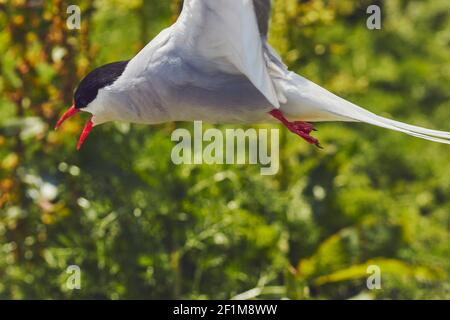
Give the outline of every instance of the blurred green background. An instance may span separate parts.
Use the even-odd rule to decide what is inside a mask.
[[[216,299],[242,298],[341,299],[353,298],[384,299],[450,298],[450,147],[362,124],[318,124],[318,137],[326,149],[322,151],[310,146],[294,135],[282,130],[280,174],[261,177],[258,166],[174,166],[170,160],[172,129],[181,126],[190,128],[192,124],[169,124],[156,127],[110,123],[95,129],[79,153],[74,147],[87,115],[74,118],[57,133],[52,128],[60,114],[69,106],[78,81],[92,69],[106,63],[130,58],[163,28],[175,20],[181,0],[109,0],[55,1],[0,0],[0,299],[42,298],[153,299],[171,298]],[[270,40],[293,70],[344,97],[382,115],[422,126],[449,131],[450,37],[449,0],[301,0],[275,0]],[[373,3],[382,6],[383,30],[370,32],[366,27],[366,8]],[[82,29],[70,31],[66,27],[67,5],[78,4],[82,11]],[[367,290],[367,265],[379,265],[382,272],[382,290]],[[81,290],[68,290],[66,267],[79,264],[82,272]]]

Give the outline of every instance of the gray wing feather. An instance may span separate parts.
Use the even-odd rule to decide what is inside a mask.
[[[263,37],[267,38],[268,33],[271,14],[271,9],[272,7],[271,0],[253,0],[254,5],[260,33]]]

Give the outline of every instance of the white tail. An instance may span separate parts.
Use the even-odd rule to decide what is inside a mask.
[[[411,125],[385,118],[377,115],[337,96],[308,80],[293,73],[290,73],[291,86],[295,83],[295,90],[291,87],[287,89],[288,103],[285,107],[288,115],[292,117],[301,119],[305,121],[345,121],[362,122],[389,129],[405,133],[409,135],[440,143],[450,144],[450,132],[433,130]]]

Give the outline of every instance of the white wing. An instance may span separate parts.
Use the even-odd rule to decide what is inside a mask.
[[[265,30],[260,30],[268,25],[267,7],[270,13],[270,0],[256,0],[256,4],[253,0],[185,0],[182,12],[177,22],[174,26],[173,39],[184,55],[197,62],[203,68],[208,68],[212,70],[218,70],[229,73],[244,74],[275,108],[279,108],[280,104],[277,94],[275,85],[269,74],[267,56],[265,52]],[[262,8],[267,10],[262,12]]]

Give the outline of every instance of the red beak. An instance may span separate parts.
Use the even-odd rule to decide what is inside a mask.
[[[91,115],[87,123],[86,124],[84,129],[79,139],[77,146],[77,150],[80,150],[82,145],[89,134],[93,127],[93,124],[92,120],[93,116]]]
[[[79,112],[80,112],[80,109],[75,108],[75,106],[71,106],[63,115],[58,121],[55,127],[55,130],[57,130],[65,121]]]
[[[91,115],[89,119],[84,128],[77,145],[77,150],[79,150],[92,129],[93,128],[93,124],[92,120],[93,116]],[[80,109],[75,108],[75,106],[71,106],[63,115],[58,121],[55,127],[56,131],[65,121],[81,111]]]

